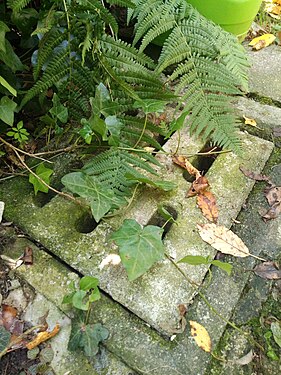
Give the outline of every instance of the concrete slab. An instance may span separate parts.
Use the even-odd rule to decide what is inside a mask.
[[[99,277],[101,288],[113,298],[163,334],[171,336],[178,328],[180,318],[178,308],[181,303],[189,304],[196,293],[196,289],[185,282],[183,277],[168,260],[161,261],[140,278],[133,282],[129,282],[122,265],[115,267],[106,267],[102,270],[98,269],[101,262],[108,254],[118,251],[109,238],[113,230],[119,227],[124,218],[134,218],[142,224],[147,224],[156,213],[158,204],[162,203],[172,207],[178,212],[177,225],[173,225],[164,242],[167,253],[177,260],[188,254],[192,255],[215,256],[215,251],[201,240],[196,227],[197,222],[206,222],[196,204],[196,199],[186,199],[186,192],[190,185],[182,176],[182,171],[176,166],[172,165],[170,158],[166,159],[165,176],[178,182],[178,189],[170,193],[161,193],[153,189],[145,188],[125,215],[101,222],[93,232],[85,234],[76,232],[76,226],[82,215],[81,208],[60,197],[55,197],[42,208],[35,207],[31,193],[27,194],[28,187],[22,179],[17,187],[17,181],[1,185],[0,198],[6,202],[6,219],[14,221],[61,259],[83,274]],[[219,211],[219,223],[230,227],[253,186],[254,181],[245,178],[239,169],[240,164],[257,172],[261,171],[273,148],[273,144],[255,137],[241,134],[243,142],[243,153],[241,157],[228,153],[219,156],[208,173],[210,184],[217,199]],[[207,267],[195,267],[183,264],[183,268],[193,281],[200,285],[207,271]],[[181,145],[187,154],[194,152],[187,137]],[[165,147],[174,149],[173,143],[178,143],[177,138],[172,138]],[[19,189],[24,189],[26,196],[24,203],[19,195]]]
[[[252,66],[250,70],[249,79],[249,88],[250,92],[254,92],[261,96],[270,98],[277,101],[281,102],[281,50],[280,46],[273,46],[275,45],[257,51],[253,51],[248,48],[248,53]]]

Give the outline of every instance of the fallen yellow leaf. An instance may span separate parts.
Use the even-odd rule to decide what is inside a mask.
[[[26,346],[27,349],[30,350],[36,347],[42,343],[48,340],[54,336],[58,333],[60,329],[60,325],[58,324],[56,324],[56,325],[52,331],[50,332],[46,331],[42,332],[39,332],[35,339],[28,343]]]
[[[248,118],[245,116],[243,116],[243,117],[245,121],[243,122],[247,125],[254,126],[252,127],[257,127],[257,124],[255,120],[250,118]]]
[[[276,36],[272,34],[264,34],[264,35],[254,38],[249,44],[249,46],[252,46],[252,48],[258,50],[262,48],[266,47],[273,43],[276,38]]]
[[[196,343],[200,348],[206,352],[211,352],[211,340],[209,335],[206,329],[202,325],[195,321],[189,321],[191,328],[191,334],[193,337]]]

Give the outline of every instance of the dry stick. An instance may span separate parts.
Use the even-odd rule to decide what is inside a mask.
[[[257,341],[250,337],[248,333],[244,331],[240,328],[234,323],[225,318],[212,306],[203,293],[199,290],[197,290],[198,294],[212,312],[225,322],[231,326],[233,328],[238,331],[245,336],[248,340],[250,342],[254,344],[258,347],[264,352],[264,349]],[[169,255],[165,254],[166,256],[176,268],[184,277],[190,284],[194,286],[194,285],[199,286],[195,282],[189,279],[189,278],[185,273],[178,265]]]
[[[13,149],[14,151],[16,150],[21,153],[27,156],[36,158],[37,159],[41,160],[45,162],[51,163],[53,163],[49,161],[38,156],[36,156],[18,148],[14,146],[8,142],[6,141],[1,137],[0,136],[0,141],[5,144],[9,147]]]

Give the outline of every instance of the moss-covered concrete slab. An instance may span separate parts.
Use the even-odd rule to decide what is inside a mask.
[[[259,262],[252,258],[249,258],[239,262],[235,261],[234,266],[241,273],[237,273],[237,285],[245,283],[245,287],[241,296],[234,309],[231,320],[244,330],[252,335],[264,346],[265,352],[259,352],[258,348],[250,344],[242,334],[228,327],[220,341],[218,347],[220,356],[225,356],[230,361],[225,363],[213,361],[206,374],[219,375],[231,374],[232,375],[245,375],[262,372],[265,375],[273,375],[281,373],[281,360],[277,361],[273,361],[266,356],[267,349],[263,334],[270,329],[270,325],[265,321],[275,318],[280,319],[280,289],[277,284],[274,287],[274,281],[263,279],[252,273],[243,272],[243,270],[250,270]],[[234,224],[233,229],[238,236],[246,243],[250,250],[268,260],[280,262],[281,252],[281,216],[266,223],[261,219],[261,213],[267,211],[268,205],[263,193],[264,183],[257,183],[247,202],[247,204],[237,218],[238,222]],[[276,163],[280,163],[280,151],[276,150],[269,160],[263,173],[269,176],[275,184],[280,184],[280,173],[276,168]],[[257,359],[244,366],[235,365],[231,361],[242,357],[250,351],[251,347],[258,354]],[[280,353],[280,349],[276,347],[276,353]],[[263,318],[260,318],[262,312]]]
[[[69,306],[62,303],[63,298],[69,291],[68,286],[73,281],[78,284],[79,277],[68,269],[55,260],[48,254],[41,250],[26,238],[18,238],[14,235],[12,241],[8,240],[6,245],[3,250],[4,254],[15,259],[22,255],[23,250],[28,246],[32,248],[34,262],[32,266],[21,266],[15,271],[16,275],[28,283],[24,289],[24,295],[33,296],[26,299],[21,297],[17,298],[15,307],[22,310],[21,316],[23,320],[34,325],[40,324],[40,318],[47,313],[46,320],[51,330],[58,323],[60,326],[60,332],[49,341],[50,344],[55,354],[53,359],[50,364],[57,375],[73,374],[90,375],[137,375],[134,371],[113,354],[109,352],[106,348],[102,347],[100,351],[93,359],[87,358],[79,351],[69,352],[68,346],[72,325],[73,312]],[[9,295],[4,302],[8,304],[15,305],[15,296]],[[18,283],[18,288],[11,293],[12,294],[17,291],[22,294],[23,290],[20,283]],[[27,291],[30,286],[35,289]],[[18,305],[26,302],[23,307]]]
[[[271,46],[258,51],[248,50],[248,54],[252,65],[250,72],[249,79],[250,79],[249,86],[250,91],[258,94],[263,97],[269,97],[277,101],[281,102],[281,79],[280,81],[281,73],[281,50],[279,46]]]
[[[99,277],[101,288],[113,298],[159,331],[169,336],[178,329],[179,319],[178,304],[189,304],[196,292],[195,288],[186,283],[183,277],[168,260],[161,261],[147,273],[133,282],[129,282],[122,265],[100,269],[99,265],[106,256],[118,250],[110,240],[112,230],[117,229],[125,218],[134,218],[143,225],[147,224],[156,213],[158,204],[162,203],[173,208],[178,214],[177,225],[173,225],[165,240],[166,251],[177,261],[188,254],[195,255],[214,256],[215,251],[201,240],[196,227],[197,223],[206,221],[197,207],[195,198],[187,199],[186,192],[190,185],[182,176],[182,170],[171,163],[171,159],[166,156],[165,173],[167,179],[175,179],[178,184],[178,190],[168,193],[161,193],[155,189],[147,188],[142,190],[133,205],[122,215],[100,223],[96,229],[89,233],[81,233],[77,231],[78,222],[85,213],[79,206],[58,196],[41,208],[36,207],[28,186],[23,180],[17,180],[1,185],[0,199],[6,202],[6,218],[14,221],[61,259],[83,274],[93,275]],[[254,181],[246,178],[239,170],[240,163],[246,168],[257,172],[261,171],[272,150],[273,144],[252,136],[241,134],[243,142],[243,154],[239,157],[230,153],[223,154],[218,157],[208,173],[209,182],[217,199],[219,211],[219,223],[230,227],[253,186]],[[183,268],[194,282],[200,284],[205,276],[208,268],[183,265]],[[189,139],[184,139],[181,148],[187,153],[194,153],[194,147],[189,149]],[[165,146],[173,148],[177,141],[176,137]],[[24,190],[24,200],[19,192]]]

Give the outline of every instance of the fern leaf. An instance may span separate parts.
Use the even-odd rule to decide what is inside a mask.
[[[176,63],[180,63],[169,78],[172,80],[180,80],[176,86],[176,94],[186,90],[181,99],[186,102],[185,106],[183,111],[187,113],[191,112],[188,122],[190,125],[190,133],[200,137],[205,141],[210,135],[214,141],[218,144],[225,147],[230,147],[237,152],[239,141],[236,130],[235,118],[232,111],[228,95],[235,95],[240,92],[235,86],[235,81],[227,68],[221,63],[209,57],[199,55],[198,51],[193,52],[193,44],[189,42],[189,32],[188,21],[184,19],[172,32],[166,41],[163,48],[159,61],[158,72]]]
[[[131,9],[135,8],[135,3],[133,1],[127,0],[106,0],[107,3],[111,5],[116,5],[122,7],[129,8],[133,8]]]
[[[44,65],[48,63],[48,62],[54,55],[54,48],[59,46],[67,37],[66,34],[65,34],[61,32],[57,29],[52,29],[47,33],[45,34],[40,42],[39,47],[36,66],[35,66],[33,74],[35,79],[38,79],[41,70]]]
[[[90,12],[90,13],[97,14],[99,17],[105,24],[110,26],[115,34],[117,34],[118,30],[118,24],[116,20],[112,14],[110,13],[108,9],[104,7],[100,0],[78,0],[79,6],[79,11],[85,11],[86,14]]]
[[[30,0],[8,0],[7,3],[8,7],[12,9],[14,12],[18,12],[22,10],[24,8],[32,1]]]
[[[22,107],[30,100],[41,92],[46,90],[56,83],[58,83],[60,79],[64,78],[69,72],[69,64],[68,66],[69,55],[67,50],[64,50],[53,58],[49,63],[43,75],[27,93],[22,100],[21,107]]]

